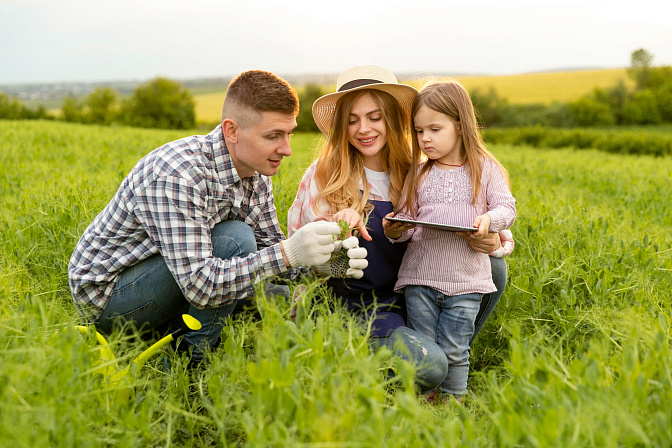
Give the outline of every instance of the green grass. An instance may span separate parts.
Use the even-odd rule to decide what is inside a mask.
[[[42,122],[0,122],[0,325],[0,446],[480,446],[669,446],[672,441],[672,367],[670,361],[670,327],[672,279],[672,158],[603,153],[595,150],[545,149],[494,144],[491,149],[508,169],[520,216],[513,228],[517,248],[509,259],[509,284],[502,300],[476,342],[472,355],[471,394],[463,405],[428,406],[411,389],[413,368],[388,353],[368,350],[366,328],[319,300],[320,287],[314,283],[294,322],[288,319],[289,304],[260,296],[261,322],[242,316],[224,328],[222,345],[211,355],[209,368],[189,373],[185,359],[168,350],[153,359],[138,373],[131,401],[120,406],[113,404],[115,393],[96,372],[98,351],[95,341],[68,330],[78,321],[67,287],[67,262],[78,237],[116,191],[118,184],[139,158],[161,144],[191,133]],[[293,153],[274,180],[276,201],[283,226],[303,170],[310,162],[317,135],[298,135],[293,138]],[[148,344],[117,333],[109,340],[122,368]],[[399,382],[391,382],[383,375],[389,367],[397,370]]]

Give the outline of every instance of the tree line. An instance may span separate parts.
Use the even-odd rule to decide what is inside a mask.
[[[488,128],[543,126],[565,128],[622,125],[638,125],[672,123],[672,66],[652,67],[653,55],[644,48],[631,53],[631,63],[627,74],[634,82],[634,87],[629,87],[622,81],[613,87],[605,89],[597,88],[592,92],[572,102],[547,104],[511,104],[505,98],[501,98],[493,88],[486,91],[474,89],[471,94],[481,125]],[[192,93],[176,81],[160,77],[138,86],[130,97],[122,99],[116,90],[109,88],[98,88],[82,99],[68,97],[62,103],[60,119],[65,121],[100,125],[119,124],[138,127],[172,129],[191,129],[195,127],[195,105]],[[297,132],[320,132],[312,119],[312,103],[327,92],[323,86],[309,83],[299,88],[300,110],[297,119]],[[32,110],[0,91],[0,119],[53,119],[42,105]]]
[[[130,97],[122,99],[117,91],[111,88],[97,88],[82,99],[68,97],[62,102],[60,119],[69,122],[103,125],[117,124],[147,128],[176,129],[192,129],[195,125],[195,104],[192,94],[177,81],[161,77],[157,77],[147,83],[139,85]],[[32,109],[0,92],[0,119],[54,119],[43,106]]]
[[[68,122],[102,125],[116,124],[147,128],[176,129],[192,129],[196,126],[194,98],[190,91],[176,81],[161,77],[158,77],[145,84],[139,85],[130,97],[123,99],[117,91],[111,88],[96,88],[84,98],[68,97],[62,103],[60,117],[51,116],[43,105],[34,109],[25,106],[18,100],[0,91],[0,119],[58,119]],[[312,103],[325,93],[322,86],[309,84],[298,89],[300,101],[300,112],[297,118],[297,132],[319,132],[311,113]],[[213,127],[218,123],[212,123]]]
[[[571,127],[584,127],[626,125],[640,125],[672,123],[672,67],[668,66],[652,67],[653,55],[645,49],[640,49],[631,53],[631,64],[627,71],[629,78],[634,81],[634,87],[629,87],[622,81],[610,88],[596,88],[590,93],[572,102],[565,103],[557,102],[549,105],[541,104],[509,104],[507,100],[499,97],[494,89],[485,92],[475,89],[471,94],[483,127],[522,127],[526,126]]]

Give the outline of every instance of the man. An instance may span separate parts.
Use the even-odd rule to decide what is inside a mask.
[[[282,159],[291,155],[290,138],[295,127],[298,104],[296,93],[287,82],[270,73],[256,70],[242,73],[231,81],[224,101],[221,124],[208,135],[189,137],[166,144],[144,157],[130,172],[111,201],[86,230],[75,248],[68,267],[70,288],[79,313],[86,322],[95,324],[100,332],[109,333],[114,326],[129,322],[146,329],[154,329],[187,311],[204,325],[201,330],[188,334],[184,340],[192,351],[192,361],[199,362],[221,333],[224,318],[232,312],[238,300],[254,295],[254,285],[273,275],[292,275],[290,268],[301,266],[310,267],[327,263],[334,248],[334,237],[340,230],[337,222],[316,222],[286,240],[279,227],[273,199],[271,177],[277,173]]]

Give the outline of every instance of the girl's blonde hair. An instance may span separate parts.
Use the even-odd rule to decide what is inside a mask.
[[[508,173],[498,160],[486,148],[479,130],[475,112],[472,102],[466,89],[456,80],[446,81],[432,81],[423,87],[415,98],[412,106],[411,117],[411,122],[420,108],[425,106],[450,118],[460,125],[463,149],[464,149],[462,162],[468,166],[472,183],[472,204],[478,205],[480,198],[485,212],[486,207],[485,198],[481,198],[481,182],[484,158],[489,158],[500,168],[508,181]],[[400,209],[414,216],[415,200],[419,185],[423,177],[433,166],[435,162],[431,159],[427,160],[421,171],[418,171],[419,164],[426,159],[420,148],[415,127],[412,123],[411,128],[413,154],[411,167],[408,174],[404,188],[405,200]]]
[[[409,143],[409,126],[402,110],[396,99],[388,93],[371,89],[362,89],[343,96],[337,102],[331,125],[332,132],[321,142],[315,170],[315,178],[319,192],[314,207],[318,210],[325,210],[332,215],[345,208],[352,208],[362,214],[372,208],[366,204],[370,192],[364,169],[363,155],[349,143],[348,136],[349,116],[353,103],[359,98],[367,94],[371,95],[378,105],[386,126],[386,143],[381,151],[383,167],[390,175],[390,198],[395,209],[399,202],[405,178],[411,163],[411,151]],[[359,188],[360,180],[363,186],[363,193]]]

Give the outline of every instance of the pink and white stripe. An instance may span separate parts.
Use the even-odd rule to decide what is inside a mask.
[[[436,289],[447,295],[455,295],[475,292],[488,293],[497,290],[492,282],[489,256],[470,248],[467,242],[455,233],[419,226],[406,232],[397,242],[410,241],[399,272],[399,277],[394,289],[399,290],[408,285],[425,285]],[[435,166],[426,174],[419,186],[416,199],[415,220],[471,227],[476,216],[486,213],[491,217],[490,231],[499,232],[510,227],[516,218],[515,200],[509,189],[505,176],[492,160],[485,158],[481,183],[487,209],[483,209],[483,199],[478,206],[472,204],[472,186],[468,165],[451,170],[444,170]],[[410,214],[405,213],[398,216],[410,218]]]

